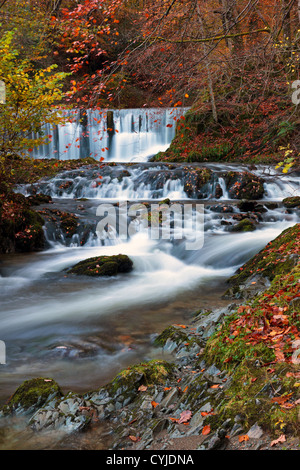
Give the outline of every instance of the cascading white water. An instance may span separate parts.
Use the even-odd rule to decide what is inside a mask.
[[[83,158],[90,156],[98,160],[102,157],[107,161],[121,162],[140,161],[146,161],[151,156],[168,148],[175,134],[176,122],[186,113],[187,108],[147,108],[143,109],[131,109],[109,110],[113,115],[113,128],[108,127],[108,110],[87,110],[85,116],[78,110],[68,111],[67,115],[68,119],[65,125],[53,126],[49,124],[43,126],[44,136],[50,136],[47,144],[35,148],[33,154],[34,158],[56,158],[62,160]]]

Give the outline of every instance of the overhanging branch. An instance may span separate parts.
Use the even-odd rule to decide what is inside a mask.
[[[271,32],[270,28],[263,28],[265,29],[260,29],[248,32],[234,34],[217,36],[206,38],[199,38],[181,39],[175,40],[161,37],[157,37],[153,38],[151,42],[162,41],[179,44],[180,43],[205,43],[215,41],[220,41],[225,39],[234,38],[242,36],[245,36],[258,33],[266,33],[270,34]]]

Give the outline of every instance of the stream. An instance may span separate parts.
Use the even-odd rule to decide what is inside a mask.
[[[28,195],[35,191],[50,195],[53,202],[37,208],[72,212],[79,218],[77,233],[68,238],[47,223],[44,228],[48,244],[46,250],[34,253],[2,255],[0,267],[0,303],[1,339],[6,345],[6,364],[0,366],[0,402],[4,402],[25,379],[42,376],[54,378],[65,391],[71,390],[82,392],[103,386],[121,370],[132,364],[159,357],[161,353],[152,346],[153,337],[171,324],[186,322],[199,308],[209,309],[228,304],[222,297],[226,288],[226,280],[245,262],[285,229],[300,221],[296,211],[288,211],[281,202],[284,197],[300,195],[300,179],[298,174],[282,175],[273,168],[259,166],[249,169],[248,165],[222,164],[169,164],[148,163],[148,159],[158,148],[165,149],[170,144],[173,134],[155,137],[150,125],[145,129],[140,118],[138,132],[134,127],[132,114],[124,112],[127,128],[117,115],[120,134],[114,145],[126,145],[126,153],[115,150],[115,160],[112,152],[108,160],[117,164],[104,166],[102,170],[93,166],[64,172],[36,184],[19,186],[16,190]],[[95,227],[99,221],[98,210],[101,205],[111,203],[115,208],[119,202],[158,202],[166,198],[182,207],[186,204],[202,205],[204,216],[204,244],[198,250],[186,250],[186,241],[194,232],[192,220],[187,217],[183,238],[151,239],[148,228],[143,227],[124,241],[115,230],[112,237],[101,238]],[[230,189],[226,182],[226,174],[230,172],[250,171],[264,181],[264,195],[255,202],[263,208],[257,213],[256,230],[249,232],[234,232],[228,229],[243,211],[238,208],[238,199],[230,197]],[[132,259],[134,268],[130,273],[107,278],[78,277],[66,274],[66,269],[84,259],[99,255],[110,255],[124,253]],[[193,169],[207,167],[214,176],[199,189],[188,190],[187,182]],[[131,149],[136,133],[144,145],[136,152]],[[51,144],[58,147],[58,142]]]

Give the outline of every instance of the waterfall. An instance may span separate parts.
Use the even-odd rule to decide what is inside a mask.
[[[107,161],[121,162],[140,161],[146,161],[149,157],[167,149],[175,135],[176,121],[182,117],[188,108],[141,108],[136,109],[106,110],[89,109],[85,112],[81,110],[77,110],[65,112],[67,122],[63,125],[57,125],[45,124],[42,129],[43,133],[47,138],[47,143],[35,148],[33,154],[34,158],[54,158],[62,160],[77,159],[91,156],[97,160],[102,157]],[[38,136],[32,134],[32,138]]]

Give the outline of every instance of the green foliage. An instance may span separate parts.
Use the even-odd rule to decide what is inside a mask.
[[[6,85],[6,104],[0,106],[0,162],[3,170],[4,159],[13,154],[23,155],[32,150],[35,146],[48,142],[48,136],[43,135],[41,128],[43,123],[59,124],[64,121],[61,111],[55,108],[63,97],[62,88],[66,73],[55,73],[56,64],[41,70],[36,71],[28,59],[20,59],[18,51],[14,48],[13,43],[15,31],[5,32],[0,41],[0,78]]]

